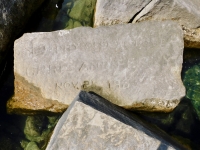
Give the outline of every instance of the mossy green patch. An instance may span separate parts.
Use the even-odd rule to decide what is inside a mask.
[[[185,73],[183,81],[186,88],[186,97],[190,99],[191,99],[191,101],[196,112],[200,120],[200,64],[196,64],[198,65],[195,65],[187,70]]]
[[[93,19],[94,11],[96,3],[96,0],[65,0],[63,3],[62,8],[59,12],[57,18],[56,17],[56,22],[54,28],[54,30],[63,29],[71,29],[76,27],[85,26],[93,26]]]

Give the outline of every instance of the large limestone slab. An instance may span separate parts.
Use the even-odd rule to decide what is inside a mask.
[[[80,150],[91,149],[96,150],[115,149],[122,150],[120,149],[133,150],[131,149],[137,150],[146,149],[150,150],[159,149],[166,149],[170,150],[175,149],[186,149],[170,137],[165,133],[146,124],[140,119],[136,116],[126,111],[95,95],[85,92],[81,92],[76,98],[65,113],[63,115],[57,124],[49,143],[46,149],[49,150],[78,149]]]
[[[94,26],[95,27],[103,25],[108,25],[119,24],[128,23],[133,17],[135,15],[145,7],[151,0],[119,0],[115,1],[101,0],[97,0],[95,13]]]
[[[181,78],[183,47],[183,33],[181,27],[175,23],[170,21],[164,22],[145,22],[136,24],[120,25],[96,28],[82,27],[71,30],[64,30],[48,33],[39,33],[25,34],[20,39],[16,40],[14,48],[14,56],[15,86],[20,87],[20,82],[23,87],[23,91],[35,96],[35,99],[42,96],[43,99],[52,100],[56,100],[63,104],[69,105],[75,96],[82,90],[95,92],[113,103],[125,108],[152,111],[172,111],[178,104],[180,100],[185,94],[185,90]],[[12,106],[18,101],[27,101],[31,97],[20,96],[16,87],[15,89],[15,96],[8,106],[12,111]],[[53,108],[53,102],[51,102],[51,108]],[[33,98],[31,102],[35,102]]]

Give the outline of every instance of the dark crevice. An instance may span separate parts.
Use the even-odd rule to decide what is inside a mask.
[[[145,8],[147,7],[145,6],[147,6],[153,1],[151,1],[146,5],[139,11],[132,17],[128,23],[132,23],[132,22],[139,13]]]

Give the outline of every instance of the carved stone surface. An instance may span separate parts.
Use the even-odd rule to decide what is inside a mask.
[[[103,25],[108,25],[119,24],[128,23],[133,17],[135,15],[147,5],[151,0],[119,0],[115,1],[101,0],[97,0],[96,7],[94,23],[94,27],[100,26]]]
[[[101,27],[93,29],[89,27],[82,27],[71,30],[64,30],[48,33],[39,33],[25,34],[19,39],[15,41],[14,52],[14,70],[16,75],[16,81],[22,80],[17,75],[23,77],[27,82],[23,85],[30,84],[26,86],[38,89],[38,94],[34,93],[36,97],[42,97],[49,100],[56,100],[68,106],[80,90],[92,91],[107,99],[113,103],[128,109],[135,109],[151,111],[171,111],[176,107],[180,100],[185,94],[185,90],[180,76],[182,67],[183,39],[183,32],[180,26],[170,20],[165,22],[145,22],[136,24],[120,25]],[[21,100],[28,101],[22,97]],[[15,95],[18,91],[15,88]],[[24,91],[27,91],[24,86]],[[31,92],[28,87],[28,92]]]
[[[85,92],[81,92],[76,98],[65,113],[63,115],[57,124],[57,125],[46,149],[49,150],[78,149],[82,150],[89,149],[97,150],[114,149],[122,150],[120,149],[129,150],[160,149],[166,149],[170,150],[175,149],[186,149],[175,141],[170,138],[167,134],[144,123],[143,121],[133,114],[131,114],[123,109],[112,104],[104,99],[92,94]]]

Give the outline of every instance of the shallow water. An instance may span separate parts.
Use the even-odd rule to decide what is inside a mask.
[[[38,138],[31,141],[35,141],[40,149],[45,149],[45,146],[49,138],[50,134],[54,127],[60,115],[55,115],[54,117],[40,116],[36,116],[35,118],[32,116],[8,115],[6,112],[6,101],[13,95],[14,91],[14,84],[13,61],[13,50],[11,49],[4,63],[0,66],[0,70],[4,70],[0,74],[0,131],[0,150],[19,150],[28,145],[28,144],[34,136],[36,134]],[[133,112],[142,118],[148,122],[146,123],[152,123],[166,132],[174,138],[187,146],[192,149],[200,149],[200,121],[198,116],[190,99],[184,97],[183,99],[177,108],[173,112],[169,113],[157,113]],[[33,16],[30,20],[23,32],[18,36],[20,37],[23,33],[30,32],[46,32],[66,28],[68,29],[79,26],[90,26],[92,18],[81,21],[77,25],[73,19],[73,25],[69,23],[65,23],[66,20],[69,21],[70,17],[62,11],[62,5],[63,0],[47,0],[44,4]],[[186,71],[194,66],[200,63],[200,49],[189,49],[185,48],[184,53],[184,60],[182,74],[182,79],[184,79]],[[67,7],[71,10],[74,4],[70,0],[66,0],[63,4]],[[33,131],[32,134],[24,134],[29,129]],[[35,147],[34,143],[30,143],[32,147]]]

